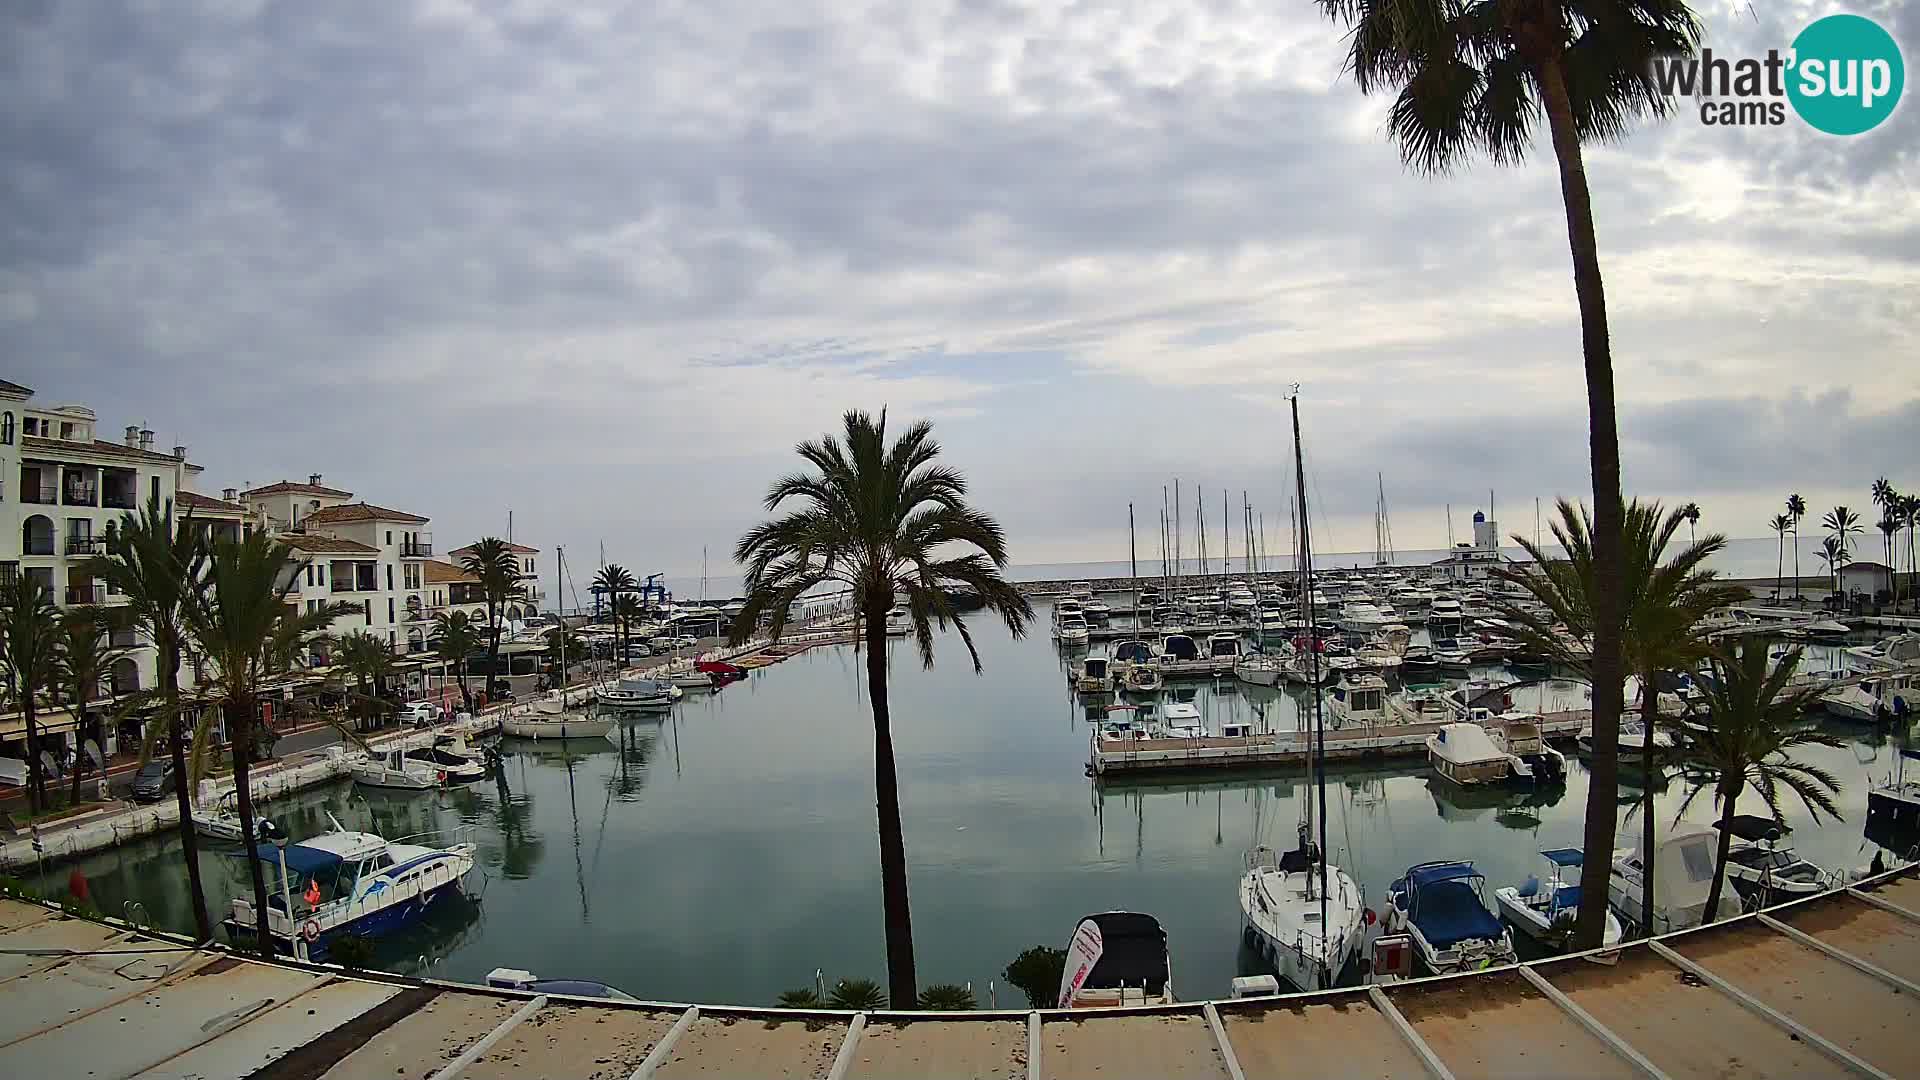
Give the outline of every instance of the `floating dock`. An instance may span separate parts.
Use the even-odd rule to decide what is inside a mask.
[[[1910,869],[1710,927],[1631,942],[1607,956],[1566,957],[1460,975],[1314,993],[1131,1009],[855,1013],[573,998],[241,957],[121,923],[83,920],[36,903],[0,899],[0,1070],[11,1076],[132,1078],[247,1077],[257,1080],[478,1080],[549,1077],[637,1080],[710,1076],[1055,1078],[1151,1076],[1180,1080],[1284,1080],[1335,1076],[1704,1078],[1920,1075],[1920,884]]]
[[[1313,751],[1311,732],[1291,731],[1234,737],[1163,738],[1116,741],[1103,740],[1097,730],[1090,737],[1090,772],[1097,776],[1124,773],[1275,768],[1303,764]],[[1325,731],[1325,754],[1328,761],[1354,761],[1427,756],[1426,738],[1445,725],[1437,722],[1331,729]],[[1573,738],[1590,722],[1590,710],[1571,710],[1541,715],[1541,727],[1544,737],[1560,740]]]

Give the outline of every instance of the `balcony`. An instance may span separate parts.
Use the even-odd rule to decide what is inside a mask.
[[[107,549],[105,537],[81,536],[70,536],[65,539],[64,549],[66,556],[86,556],[104,554]]]
[[[65,486],[63,504],[70,506],[98,507],[99,503],[99,490],[97,485],[89,483],[78,483],[70,481]]]
[[[23,485],[21,499],[23,503],[46,505],[55,505],[57,501],[57,492],[55,486],[44,484],[37,484],[29,482]]]
[[[87,584],[83,585],[69,585],[65,591],[65,601],[67,606],[82,605],[96,605],[104,602],[104,591],[98,584]]]
[[[428,558],[434,554],[432,535],[417,535],[410,539],[403,539],[400,544],[400,556],[404,558]]]
[[[330,586],[330,591],[335,594],[346,593],[351,593],[356,591],[353,583],[350,579],[344,580],[335,577]]]
[[[108,508],[128,510],[137,510],[137,497],[131,489],[119,490],[109,487],[102,495],[102,505]]]

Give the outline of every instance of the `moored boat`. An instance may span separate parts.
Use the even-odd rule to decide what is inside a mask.
[[[1717,838],[1712,829],[1681,823],[1658,842],[1653,872],[1653,933],[1663,934],[1703,924],[1716,856]],[[1638,928],[1645,923],[1641,901],[1646,868],[1641,850],[1617,849],[1613,854],[1608,890],[1609,901],[1627,923]],[[1738,890],[1725,887],[1720,898],[1717,919],[1734,917],[1742,913]]]
[[[1069,1008],[1165,1005],[1175,1003],[1167,934],[1154,916],[1138,912],[1111,911],[1085,916],[1078,925],[1068,947],[1059,996],[1059,1006]]]
[[[1239,899],[1249,941],[1288,983],[1303,991],[1333,986],[1362,947],[1372,916],[1365,906],[1364,893],[1344,870],[1331,865],[1324,866],[1307,821],[1300,825],[1299,847],[1278,857],[1270,847],[1258,846],[1247,852]],[[1323,901],[1327,918],[1322,923]]]
[[[596,692],[599,703],[603,706],[619,709],[662,709],[670,707],[683,693],[671,684],[648,678],[623,678],[614,683],[602,685]]]
[[[402,750],[395,749],[380,753],[355,755],[347,761],[348,772],[355,783],[371,788],[391,790],[418,791],[434,789],[445,784],[448,779],[444,771],[426,763],[409,759]]]
[[[1448,974],[1516,962],[1511,934],[1488,906],[1483,894],[1486,878],[1468,861],[1434,861],[1415,865],[1389,887],[1385,933],[1408,933],[1413,940],[1416,962],[1428,974]]]
[[[502,731],[505,736],[537,740],[566,739],[603,739],[618,723],[611,717],[593,716],[583,712],[568,711],[555,714],[528,712],[511,714],[502,719]]]
[[[1576,848],[1545,849],[1539,853],[1547,862],[1547,875],[1544,880],[1531,875],[1519,886],[1504,886],[1495,890],[1496,903],[1507,922],[1535,941],[1553,945],[1555,937],[1570,931],[1576,917],[1581,895],[1581,883],[1568,880],[1567,872],[1583,866],[1583,852]],[[1624,929],[1613,912],[1608,909],[1601,947],[1610,948],[1620,943]]]

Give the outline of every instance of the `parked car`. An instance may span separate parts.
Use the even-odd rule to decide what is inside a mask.
[[[686,635],[672,636],[656,640],[671,649],[676,649],[692,647],[697,645],[699,639]]]
[[[131,785],[131,795],[138,802],[157,802],[173,794],[176,780],[176,776],[171,760],[158,757],[142,766],[135,775]]]
[[[402,720],[417,726],[427,726],[438,722],[444,717],[444,711],[438,704],[431,701],[422,700],[408,703],[402,709]]]

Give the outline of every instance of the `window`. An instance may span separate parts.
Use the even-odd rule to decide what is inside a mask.
[[[60,439],[70,441],[74,439],[74,425],[70,422],[62,422],[60,432]]]
[[[0,415],[0,444],[11,445],[14,441],[14,428],[15,418],[12,412],[8,411]]]
[[[323,586],[327,584],[327,568],[326,564],[318,564],[318,570],[319,584]]]
[[[313,564],[310,563],[305,566],[305,583],[308,587],[315,585]]]
[[[365,625],[371,625],[371,604],[370,600],[362,600],[363,614],[363,621]]]
[[[26,417],[25,421],[24,434],[32,436],[39,434],[39,419],[32,417]]]
[[[393,543],[393,535],[391,530],[387,530],[385,534],[386,539],[385,540],[386,545],[391,546]]]
[[[393,588],[393,568],[391,564],[388,564],[385,569],[386,571],[386,587],[390,592]]]
[[[395,607],[393,597],[388,597],[388,621],[391,623],[395,621]]]
[[[158,474],[150,478],[150,501],[158,502],[160,495],[160,479]]]
[[[389,633],[389,646],[391,647],[397,644],[396,635],[394,631],[390,630]]]

